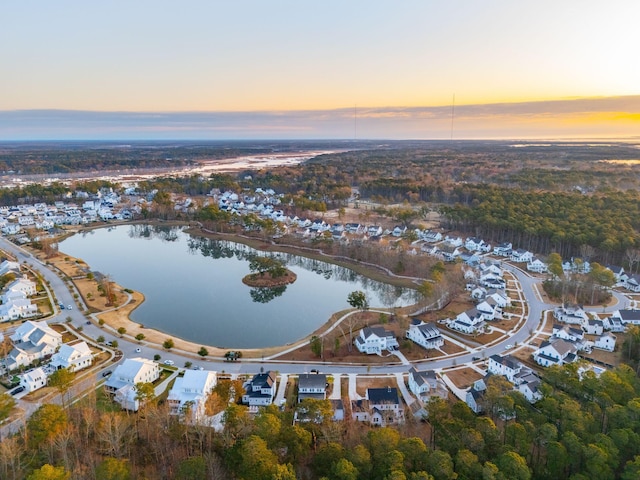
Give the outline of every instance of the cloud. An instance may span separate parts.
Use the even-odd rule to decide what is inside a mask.
[[[344,138],[429,139],[449,138],[452,133],[457,138],[557,138],[586,135],[616,136],[637,135],[640,119],[640,96],[592,98],[549,101],[455,106],[452,131],[452,106],[366,108],[362,107],[327,110],[232,112],[112,112],[49,110],[0,111],[0,140],[131,139],[300,139]]]

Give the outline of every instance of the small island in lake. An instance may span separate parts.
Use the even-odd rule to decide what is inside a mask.
[[[282,261],[272,257],[266,257],[256,256],[250,263],[250,270],[253,272],[245,276],[242,280],[243,283],[251,287],[276,287],[291,284],[297,279],[296,274],[287,269]]]

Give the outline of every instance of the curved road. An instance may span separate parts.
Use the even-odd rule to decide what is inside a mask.
[[[10,242],[6,238],[0,237],[0,247],[14,254],[21,263],[25,261],[48,281],[59,303],[74,305],[72,310],[64,310],[49,318],[48,322],[61,322],[67,317],[71,317],[73,326],[84,326],[83,333],[93,339],[101,335],[107,340],[117,340],[125,358],[139,356],[151,358],[157,353],[161,353],[163,360],[171,360],[180,368],[188,361],[216,371],[234,374],[255,374],[268,365],[272,366],[282,373],[293,374],[305,373],[315,366],[321,365],[337,374],[391,374],[408,372],[410,366],[401,364],[377,366],[334,364],[327,362],[292,363],[285,361],[244,359],[240,362],[226,362],[221,359],[194,360],[192,356],[182,355],[178,352],[165,352],[150,346],[144,346],[112,334],[108,329],[102,329],[93,323],[87,324],[87,318],[79,309],[68,287],[58,275],[40,261],[21,248]],[[420,366],[432,369],[441,369],[473,361],[481,353],[486,358],[492,355],[505,353],[505,346],[525,343],[538,326],[543,312],[556,306],[540,300],[534,288],[539,279],[529,275],[516,266],[504,263],[502,267],[513,274],[518,281],[522,300],[528,307],[528,315],[517,330],[508,332],[506,336],[490,346],[467,353],[446,358],[417,362]],[[609,311],[628,306],[628,301],[624,295],[613,291],[619,303],[605,310]],[[107,365],[102,371],[114,368]],[[96,379],[103,378],[99,372]]]

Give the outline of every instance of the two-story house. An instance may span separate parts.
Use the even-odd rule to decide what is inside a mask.
[[[298,401],[300,402],[305,399],[309,398],[321,400],[326,400],[327,378],[326,374],[318,374],[300,374],[298,380]]]
[[[242,402],[252,407],[261,406],[266,406],[272,403],[276,393],[277,383],[275,372],[271,371],[261,373],[257,374],[249,381],[244,384],[245,392],[242,398]]]
[[[399,345],[393,333],[384,329],[383,327],[364,327],[359,333],[359,334],[354,341],[354,344],[361,353],[374,354],[381,355],[383,350],[391,351],[398,348]]]
[[[170,410],[170,414],[176,415],[183,414],[188,422],[197,423],[202,423],[206,416],[205,407],[207,399],[215,387],[217,379],[215,371],[199,370],[185,370],[183,377],[177,377],[172,388],[169,393],[167,400]]]
[[[438,348],[444,345],[444,340],[439,329],[432,323],[426,323],[419,320],[413,319],[411,324],[406,332],[406,337],[426,349],[433,349]]]

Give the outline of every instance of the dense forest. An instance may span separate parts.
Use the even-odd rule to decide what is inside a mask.
[[[193,479],[292,480],[296,479],[381,480],[572,479],[637,479],[640,475],[640,384],[634,370],[625,365],[597,376],[590,370],[582,371],[575,363],[561,368],[555,366],[545,371],[544,398],[533,407],[501,377],[490,378],[483,402],[486,414],[478,417],[463,402],[431,401],[427,406],[428,416],[422,419],[408,416],[405,424],[392,428],[372,428],[349,419],[338,423],[330,419],[332,410],[328,401],[308,400],[302,405],[317,421],[293,423],[292,414],[296,399],[285,411],[269,406],[253,417],[245,407],[232,403],[224,410],[225,426],[220,432],[209,427],[187,424],[172,416],[161,402],[150,401],[136,414],[113,410],[100,394],[64,409],[57,405],[44,405],[30,418],[22,435],[4,439],[0,444],[0,477],[7,479]]]
[[[467,235],[480,235],[490,242],[511,241],[516,248],[526,248],[543,255],[558,251],[563,257],[578,256],[585,246],[595,249],[593,258],[603,264],[622,263],[626,252],[640,247],[638,234],[640,167],[637,163],[640,156],[635,145],[622,143],[582,144],[570,143],[518,145],[502,142],[392,142],[373,148],[365,142],[353,150],[318,156],[300,165],[256,171],[248,170],[231,174],[213,174],[209,176],[160,177],[140,183],[139,189],[144,193],[156,189],[164,194],[173,193],[195,196],[205,195],[214,188],[234,190],[268,188],[287,195],[284,203],[291,213],[301,215],[342,207],[356,190],[360,199],[374,200],[382,213],[387,205],[402,202],[420,212],[439,211],[445,228]],[[2,152],[15,168],[28,169],[32,161],[54,169],[73,163],[71,168],[107,168],[110,161],[113,166],[160,167],[167,161],[190,162],[258,152],[276,152],[304,148],[337,146],[327,143],[287,144],[173,145],[96,148],[58,149],[51,159],[47,149],[6,149]],[[59,199],[66,193],[84,186],[66,186],[55,183],[49,186],[34,185],[0,191],[0,202],[5,205]]]

